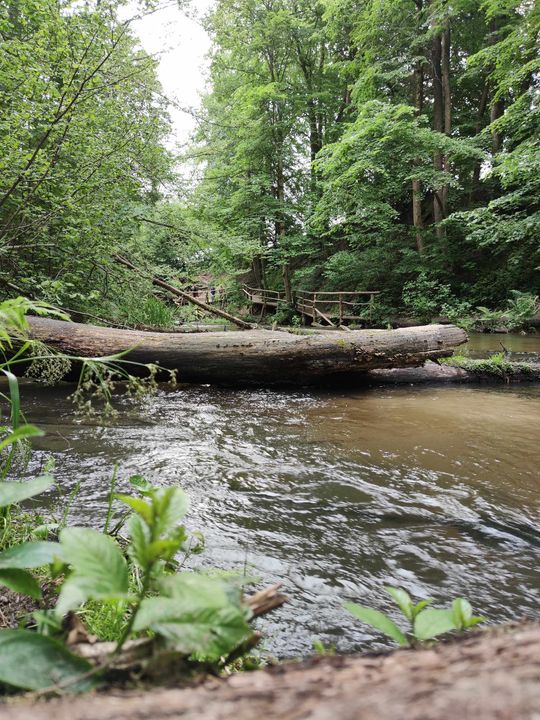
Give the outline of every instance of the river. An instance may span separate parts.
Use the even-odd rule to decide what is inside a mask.
[[[322,390],[226,390],[202,385],[165,391],[137,402],[120,397],[118,417],[107,425],[74,416],[68,386],[53,389],[27,385],[23,391],[27,418],[41,426],[48,434],[37,442],[31,472],[51,453],[56,460],[57,498],[62,504],[78,479],[82,484],[72,509],[72,521],[97,526],[102,522],[113,464],[120,465],[120,487],[126,490],[129,474],[141,473],[155,483],[179,483],[192,498],[188,526],[203,531],[207,545],[205,554],[192,559],[191,565],[225,568],[258,576],[264,585],[281,580],[291,602],[258,623],[266,635],[265,649],[281,657],[307,654],[315,637],[343,652],[385,647],[385,639],[350,617],[342,608],[343,601],[353,600],[385,610],[393,608],[382,587],[386,583],[403,586],[417,598],[432,597],[439,603],[461,594],[492,621],[539,615],[540,585],[540,495],[539,478],[540,385],[366,388],[326,392]]]

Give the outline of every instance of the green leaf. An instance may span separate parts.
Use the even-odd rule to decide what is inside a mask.
[[[472,616],[472,608],[469,602],[465,598],[457,597],[452,603],[452,611],[455,625],[457,629],[462,629],[466,627],[466,623]]]
[[[6,369],[2,369],[3,374],[5,375],[8,381],[10,399],[11,415],[11,424],[14,430],[18,429],[20,416],[20,394],[18,380],[16,376]]]
[[[72,567],[72,572],[62,587],[56,609],[57,615],[62,615],[89,599],[120,599],[126,597],[129,589],[128,570],[126,561],[114,539],[95,530],[84,528],[65,528],[60,535],[60,541],[64,561]]]
[[[486,618],[482,616],[473,616],[472,611],[472,607],[469,601],[464,598],[459,597],[454,600],[452,604],[452,611],[456,629],[467,629],[474,626],[479,623],[485,621]]]
[[[40,599],[42,595],[40,587],[38,583],[32,574],[25,570],[10,568],[12,569],[0,569],[0,584],[18,593],[29,596],[34,599]]]
[[[411,598],[407,592],[400,588],[389,586],[385,586],[386,592],[391,596],[408,620],[413,620],[413,604]]]
[[[130,555],[133,561],[141,568],[145,568],[148,563],[147,549],[149,542],[149,531],[147,526],[139,515],[133,514],[128,518],[127,527],[131,542],[129,548]]]
[[[155,534],[159,536],[165,535],[175,529],[178,524],[182,521],[189,509],[189,499],[185,492],[179,487],[170,487],[168,488],[162,488],[156,491],[153,498],[153,502],[155,509],[155,514],[157,517],[155,521]]]
[[[28,542],[13,546],[0,553],[0,568],[12,568],[27,569],[38,568],[49,564],[53,562],[55,558],[60,558],[62,554],[62,550],[59,543],[40,541],[35,542]]]
[[[456,629],[452,610],[448,609],[427,608],[418,614],[414,623],[414,636],[419,640],[427,640]]]
[[[154,488],[149,481],[148,481],[141,475],[134,475],[129,478],[130,484],[138,490],[141,494],[146,495],[151,495],[154,490]]]
[[[33,437],[43,436],[44,432],[35,426],[28,424],[18,427],[0,442],[0,451],[11,445],[26,439]]]
[[[147,525],[151,526],[153,522],[153,511],[151,505],[139,498],[135,498],[125,494],[115,494],[115,498],[127,505],[144,519]]]
[[[433,599],[426,599],[420,601],[412,608],[413,618],[414,619],[422,610],[433,602]]]
[[[88,690],[96,686],[97,682],[96,678],[80,678],[83,674],[87,673],[93,668],[88,662],[68,651],[63,645],[49,637],[25,630],[0,630],[0,682],[11,686],[31,690],[38,690],[62,683],[66,692],[80,692]]]
[[[363,622],[386,635],[404,647],[409,645],[407,638],[401,630],[388,616],[381,612],[371,608],[354,603],[345,603],[344,606],[348,611]]]
[[[213,661],[227,655],[252,634],[247,621],[248,610],[240,603],[240,592],[237,588],[222,580],[194,573],[184,573],[164,579],[161,584],[162,596],[144,599],[135,619],[134,631],[151,629],[163,637],[178,651],[187,655],[195,654],[208,660]]]
[[[49,489],[54,483],[54,479],[49,475],[45,475],[26,482],[0,482],[0,507],[5,507],[25,500],[42,493]]]

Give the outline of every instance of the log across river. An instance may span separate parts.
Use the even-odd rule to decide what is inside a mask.
[[[196,382],[258,384],[314,383],[328,377],[360,374],[379,368],[418,366],[429,360],[451,355],[454,348],[466,342],[467,334],[453,325],[432,325],[394,330],[363,330],[302,334],[258,329],[239,331],[194,334],[151,332],[118,329],[39,318],[30,318],[31,336],[64,353],[86,357],[109,356],[129,350],[128,360],[143,363],[156,363],[166,369],[177,370],[180,382]]]

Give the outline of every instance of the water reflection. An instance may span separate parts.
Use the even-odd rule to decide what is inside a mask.
[[[73,512],[81,522],[96,523],[101,519],[113,463],[121,465],[121,486],[132,472],[143,472],[151,481],[182,484],[192,498],[191,527],[203,530],[207,539],[208,553],[194,562],[256,573],[266,583],[282,580],[292,602],[261,623],[268,636],[267,648],[281,655],[296,655],[309,651],[314,636],[345,650],[377,646],[382,639],[350,618],[340,607],[345,598],[389,608],[382,583],[399,583],[415,594],[442,600],[461,593],[473,599],[476,609],[496,620],[537,613],[540,587],[538,525],[539,516],[538,433],[540,426],[540,387],[509,388],[388,388],[326,395],[323,391],[231,391],[201,386],[160,394],[136,404],[121,399],[122,413],[110,428],[75,419],[66,391],[25,388],[27,416],[48,431],[32,461],[36,466],[52,450],[57,460],[57,478],[67,490],[80,478],[83,484]]]

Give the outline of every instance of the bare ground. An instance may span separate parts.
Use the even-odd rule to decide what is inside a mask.
[[[473,634],[460,641],[440,644],[431,648],[411,651],[402,650],[387,654],[352,657],[326,657],[233,676],[227,680],[213,679],[198,687],[183,689],[156,689],[148,691],[109,692],[76,698],[65,698],[32,704],[19,700],[14,704],[0,706],[0,720],[168,720],[179,718],[183,720],[481,720],[540,720],[540,624],[528,624]]]

